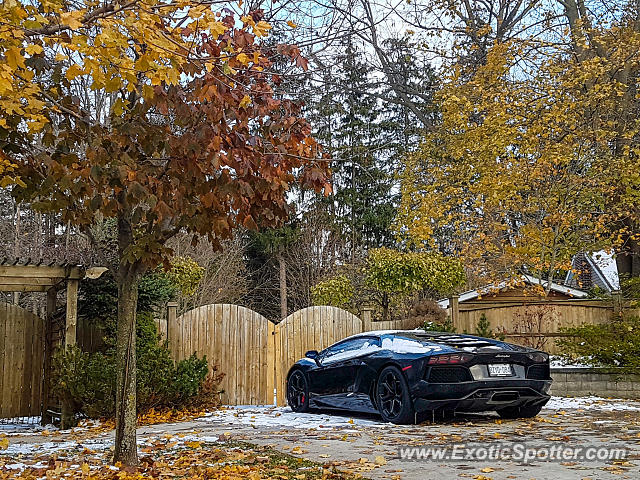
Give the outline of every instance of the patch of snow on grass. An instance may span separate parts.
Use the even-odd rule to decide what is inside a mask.
[[[592,366],[582,362],[578,361],[571,361],[571,360],[561,356],[555,356],[551,355],[550,358],[550,368],[565,368],[563,367],[571,368],[593,368]]]

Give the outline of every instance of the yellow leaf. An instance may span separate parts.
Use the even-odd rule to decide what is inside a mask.
[[[72,64],[67,70],[65,74],[65,76],[68,80],[72,80],[79,76],[84,74],[83,70],[76,64]]]
[[[253,28],[254,33],[259,37],[262,37],[267,35],[267,31],[271,29],[272,28],[270,24],[264,21],[259,21]]]
[[[69,26],[73,30],[80,28],[82,25],[81,18],[84,14],[84,12],[80,10],[69,12],[64,12],[60,14],[61,23]]]
[[[384,457],[382,456],[376,456],[374,462],[377,465],[386,465],[387,463]]]
[[[43,49],[44,48],[40,45],[36,44],[31,44],[33,45],[29,45],[25,48],[25,52],[30,55],[32,55],[42,53]]]
[[[244,65],[248,65],[249,61],[250,61],[249,57],[245,54],[243,53],[241,53],[235,58]]]
[[[208,28],[211,33],[214,37],[217,37],[222,34],[226,31],[228,27],[226,26],[221,22],[217,21],[212,21],[214,22],[209,23]]]
[[[241,101],[239,105],[241,108],[245,108],[251,104],[252,102],[251,98],[247,95],[245,95]]]
[[[484,473],[489,473],[494,471],[494,469],[490,467],[484,467],[486,468],[482,468],[480,471]]]
[[[0,450],[4,450],[8,448],[9,444],[9,442],[8,438],[4,437],[5,438],[0,438]]]
[[[90,468],[88,464],[87,463],[83,463],[81,467],[82,473],[85,475],[89,475],[90,471]]]
[[[287,20],[287,25],[288,25],[292,28],[294,29],[298,27],[299,26],[292,21],[290,19],[288,22]]]
[[[9,66],[14,70],[19,66],[25,69],[24,59],[18,47],[13,47],[6,50],[5,53],[6,60]]]

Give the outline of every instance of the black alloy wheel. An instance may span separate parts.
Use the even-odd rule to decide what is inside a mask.
[[[307,380],[304,374],[301,370],[295,370],[289,377],[287,383],[287,400],[289,405],[294,412],[307,412],[309,409],[309,396]]]
[[[385,421],[397,424],[406,424],[415,421],[415,414],[411,400],[407,383],[401,371],[397,368],[393,366],[388,366],[380,372],[376,386],[376,402],[379,411],[382,417]]]

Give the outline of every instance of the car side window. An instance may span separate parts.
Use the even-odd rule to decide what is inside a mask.
[[[326,349],[322,354],[321,363],[331,363],[364,354],[380,348],[380,340],[376,337],[360,337],[342,342],[341,342]]]

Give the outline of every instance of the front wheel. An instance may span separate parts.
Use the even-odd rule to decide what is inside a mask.
[[[300,370],[295,370],[289,377],[287,383],[287,396],[288,404],[294,412],[300,412],[300,413],[309,411],[309,397],[308,384],[304,373]]]
[[[528,418],[532,418],[539,414],[542,408],[542,405],[538,404],[536,405],[532,405],[517,407],[509,407],[502,409],[497,410],[497,412],[501,418],[507,419]]]
[[[415,412],[411,400],[407,383],[401,371],[397,368],[393,366],[388,366],[380,372],[376,385],[376,402],[379,411],[382,417],[385,421],[397,424],[405,424],[412,423],[415,418]]]

